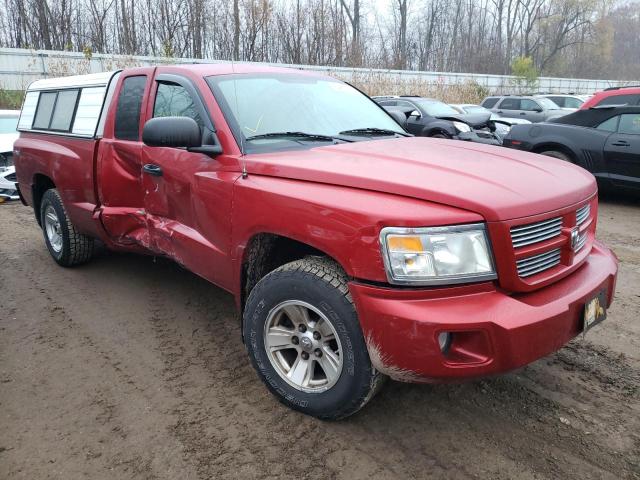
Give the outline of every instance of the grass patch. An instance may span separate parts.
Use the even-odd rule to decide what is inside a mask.
[[[8,90],[0,88],[0,109],[18,110],[21,109],[22,103],[24,96],[24,91],[20,90]]]

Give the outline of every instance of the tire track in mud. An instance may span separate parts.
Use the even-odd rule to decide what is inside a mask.
[[[176,409],[179,419],[172,431],[185,445],[185,452],[196,461],[201,478],[219,477],[224,478],[266,478],[287,475],[305,478],[328,478],[322,458],[332,450],[309,449],[304,445],[306,438],[324,446],[322,429],[318,422],[289,411],[271,399],[250,366],[240,338],[238,322],[230,312],[232,306],[230,298],[223,299],[224,309],[220,309],[217,303],[207,300],[189,309],[194,316],[206,319],[206,323],[198,323],[189,339],[179,334],[176,326],[172,325],[171,310],[162,291],[162,286],[158,285],[150,297],[154,324],[166,364],[165,377],[182,399],[182,404]],[[279,439],[283,426],[287,431],[285,442]],[[200,384],[203,376],[210,379],[205,386]],[[292,454],[292,449],[300,448],[301,455]],[[274,416],[272,411],[275,407],[282,415]],[[220,292],[213,291],[211,295],[221,297]]]
[[[59,269],[48,257],[30,214],[20,206],[9,220],[11,235],[2,237],[7,246],[0,245],[0,264],[13,271],[14,281],[0,272],[0,305],[25,322],[21,325],[0,318],[0,335],[17,343],[12,346],[12,361],[27,361],[36,350],[38,362],[51,362],[54,382],[67,382],[71,395],[50,397],[53,402],[82,396],[81,410],[41,403],[42,411],[26,414],[45,423],[54,418],[73,451],[57,462],[92,471],[94,478],[221,478],[597,478],[640,479],[640,400],[637,388],[640,383],[640,361],[596,342],[602,340],[597,326],[595,336],[573,342],[555,354],[509,375],[462,385],[422,386],[391,383],[359,414],[339,423],[321,422],[286,409],[271,396],[253,371],[243,347],[231,297],[166,260],[151,261],[111,254],[78,271]],[[33,454],[23,445],[23,469],[32,478],[42,478],[47,466],[46,450]],[[141,338],[123,348],[119,343],[121,323],[98,312],[125,312],[132,307],[131,328],[123,334],[139,332]],[[0,403],[8,385],[20,381],[12,371],[2,372],[0,388]],[[92,297],[90,292],[120,281],[126,286],[110,290],[111,297]],[[16,459],[16,450],[1,450],[12,445],[0,443],[0,462]],[[71,365],[63,372],[66,350],[88,365]],[[100,383],[78,381],[89,369],[104,377]],[[637,311],[638,301],[624,289],[621,301]],[[158,361],[151,366],[137,348]],[[157,464],[170,449],[175,457]],[[620,309],[612,312],[610,322],[618,321]],[[629,324],[626,331],[637,336],[637,327]],[[145,436],[145,429],[158,431]]]

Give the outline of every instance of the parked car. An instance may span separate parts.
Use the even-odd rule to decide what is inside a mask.
[[[587,101],[590,97],[586,95],[564,94],[546,94],[541,96],[550,100],[555,103],[558,107],[562,108],[566,108],[574,110],[579,109],[585,101]]]
[[[490,115],[490,120],[493,124],[494,132],[499,138],[502,141],[513,125],[520,124],[530,124],[531,122],[523,118],[510,118],[501,116],[479,105],[471,104],[450,104],[450,106],[457,110],[459,113],[466,114],[481,114]]]
[[[390,113],[401,113],[405,120],[400,123],[411,133],[418,136],[453,139],[496,145],[501,145],[501,139],[494,133],[495,129],[490,121],[490,115],[484,112],[471,114],[461,113],[452,107],[438,100],[414,96],[381,96],[372,98]]]
[[[534,123],[546,121],[571,113],[573,110],[562,109],[550,100],[543,97],[525,96],[491,96],[484,99],[481,105],[489,110],[502,116],[514,118],[523,118]]]
[[[451,382],[510,371],[545,356],[604,319],[613,296],[618,263],[611,250],[595,240],[597,187],[593,176],[579,167],[550,158],[478,144],[409,136],[385,111],[364,94],[337,79],[309,72],[238,63],[143,67],[116,72],[36,81],[27,90],[14,149],[19,189],[40,224],[47,249],[58,264],[67,268],[90,260],[95,237],[114,250],[163,255],[233,294],[242,320],[239,327],[252,364],[270,391],[287,406],[321,418],[334,419],[352,415],[371,399],[385,377],[414,382]]]
[[[16,110],[0,110],[0,199],[4,201],[8,199],[17,200],[18,196],[15,185],[16,179],[15,170],[12,159],[14,142],[18,137],[18,133],[16,129],[20,112]]]
[[[554,157],[577,164],[593,173],[602,185],[626,188],[640,192],[640,106],[634,107],[618,107],[581,110],[550,123],[514,127],[505,140],[504,146],[537,153]]]
[[[625,105],[629,106],[640,105],[640,86],[627,86],[623,87],[611,87],[595,94],[580,107],[582,109],[586,109],[603,106],[620,106]]]

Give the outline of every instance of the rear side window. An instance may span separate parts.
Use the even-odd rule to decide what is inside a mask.
[[[40,95],[38,104],[33,124],[33,129],[48,129],[57,95],[57,92],[42,92]]]
[[[566,97],[565,99],[564,97],[564,105],[558,105],[562,107],[573,108],[580,108],[584,102],[581,100],[577,98],[570,97]]]
[[[70,89],[51,92],[41,92],[32,128],[40,130],[49,130],[61,132],[70,132],[77,101],[79,89]]]
[[[598,106],[609,105],[635,105],[639,103],[640,99],[640,94],[627,94],[625,95],[616,95],[607,97],[602,100],[597,104]]]
[[[538,104],[534,101],[529,99],[522,99],[520,102],[520,109],[523,110],[529,111],[533,111],[536,109],[540,108]]]
[[[548,96],[550,97],[545,97],[547,98],[554,102],[557,106],[561,107],[565,107],[565,101],[568,100],[564,97],[552,96]]]
[[[618,129],[618,133],[625,134],[640,135],[640,114],[624,114],[620,116],[620,121]]]
[[[499,98],[500,97],[489,97],[482,102],[482,106],[489,109],[491,108],[498,102]]]
[[[615,132],[617,131],[619,116],[615,116],[603,122],[597,126],[597,129],[610,132]]]
[[[177,84],[163,83],[159,82],[154,107],[153,117],[182,116],[194,119],[198,125],[202,126],[203,123],[196,106],[189,92],[183,87]]]
[[[132,76],[124,79],[118,100],[115,119],[114,135],[116,139],[136,141],[140,138],[139,128],[142,100],[146,82],[146,76]]]
[[[65,90],[58,93],[54,111],[51,120],[49,128],[52,130],[64,131],[68,131],[71,129],[71,125],[76,106],[78,95],[78,90]]]
[[[516,110],[520,110],[520,100],[518,99],[510,98],[506,98],[501,102],[500,107],[501,109]]]

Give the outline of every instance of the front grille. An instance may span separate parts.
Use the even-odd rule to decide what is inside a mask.
[[[520,277],[527,277],[551,268],[559,264],[561,257],[561,249],[554,249],[554,250],[522,259],[516,262],[518,273]]]
[[[526,225],[514,227],[511,228],[511,237],[514,248],[517,248],[544,241],[560,235],[562,227],[562,218],[559,217],[554,218]]]
[[[510,232],[512,242],[516,255],[515,261],[517,273],[520,278],[526,278],[550,269],[558,265],[565,265],[563,261],[565,257],[563,252],[568,250],[566,259],[571,259],[588,245],[589,232],[593,230],[593,225],[585,229],[592,216],[591,204],[587,203],[573,212],[566,212],[559,216],[528,224],[512,226]],[[563,231],[573,231],[577,227],[580,232],[575,244],[571,246],[571,236]],[[518,249],[531,246],[532,251],[528,254]],[[554,239],[554,243],[545,245],[545,241]]]
[[[589,218],[590,214],[590,204],[587,204],[576,211],[576,225],[579,226],[583,223]]]

